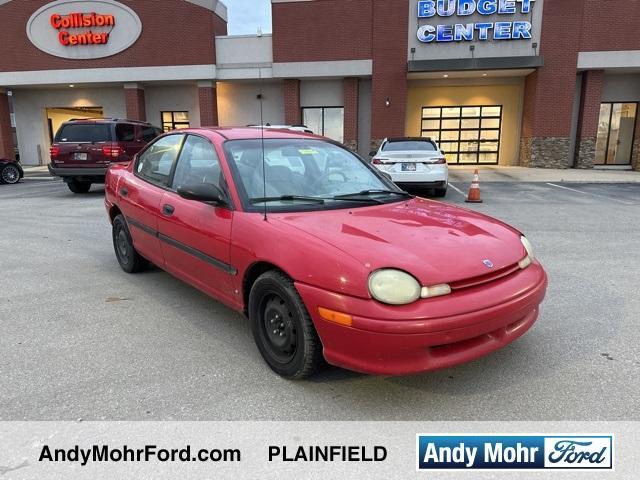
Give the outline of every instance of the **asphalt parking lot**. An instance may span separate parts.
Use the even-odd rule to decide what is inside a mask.
[[[550,276],[549,291],[538,323],[523,339],[488,357],[450,370],[404,378],[372,377],[332,368],[309,380],[296,382],[281,380],[263,362],[253,342],[246,319],[158,269],[135,276],[124,275],[115,260],[100,187],[85,196],[74,195],[59,181],[28,181],[15,186],[0,187],[0,420],[466,420],[640,420],[640,247],[640,184],[602,184],[494,183],[482,185],[485,203],[470,208],[498,217],[527,233]],[[454,184],[445,201],[463,205],[467,184]]]

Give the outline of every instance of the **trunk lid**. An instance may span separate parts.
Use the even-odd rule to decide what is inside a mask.
[[[52,148],[59,150],[55,160],[59,167],[80,167],[85,168],[102,167],[114,160],[106,155],[103,148],[111,147],[113,142],[112,127],[109,123],[92,122],[82,123],[71,123],[63,125],[58,132]]]

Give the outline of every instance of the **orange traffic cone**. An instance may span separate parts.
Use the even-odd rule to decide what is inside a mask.
[[[468,203],[483,203],[481,198],[481,194],[479,180],[479,171],[480,170],[476,169],[474,175],[466,201]]]

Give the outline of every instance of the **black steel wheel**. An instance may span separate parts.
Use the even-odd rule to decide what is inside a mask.
[[[10,184],[15,184],[19,182],[20,178],[20,172],[17,166],[9,164],[2,169],[0,173],[0,177],[3,183]]]
[[[112,232],[114,248],[117,259],[122,269],[128,273],[136,273],[144,270],[145,261],[143,257],[139,255],[134,246],[125,220],[122,215],[117,215],[113,222]]]
[[[254,339],[264,359],[274,371],[285,378],[298,379],[311,375],[316,372],[323,366],[322,345],[308,312],[290,278],[278,271],[269,271],[257,279],[252,288],[249,298],[249,313]]]

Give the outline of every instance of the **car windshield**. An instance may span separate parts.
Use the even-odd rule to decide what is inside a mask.
[[[437,151],[436,145],[432,142],[428,140],[417,140],[415,141],[390,141],[386,143],[383,147],[382,151],[387,152],[412,151]]]
[[[246,209],[250,211],[270,210],[287,211],[339,208],[345,205],[363,206],[396,201],[406,198],[406,194],[351,152],[333,143],[316,139],[264,139],[264,166],[262,143],[260,139],[229,141],[225,143],[226,156],[233,169],[239,191]]]

